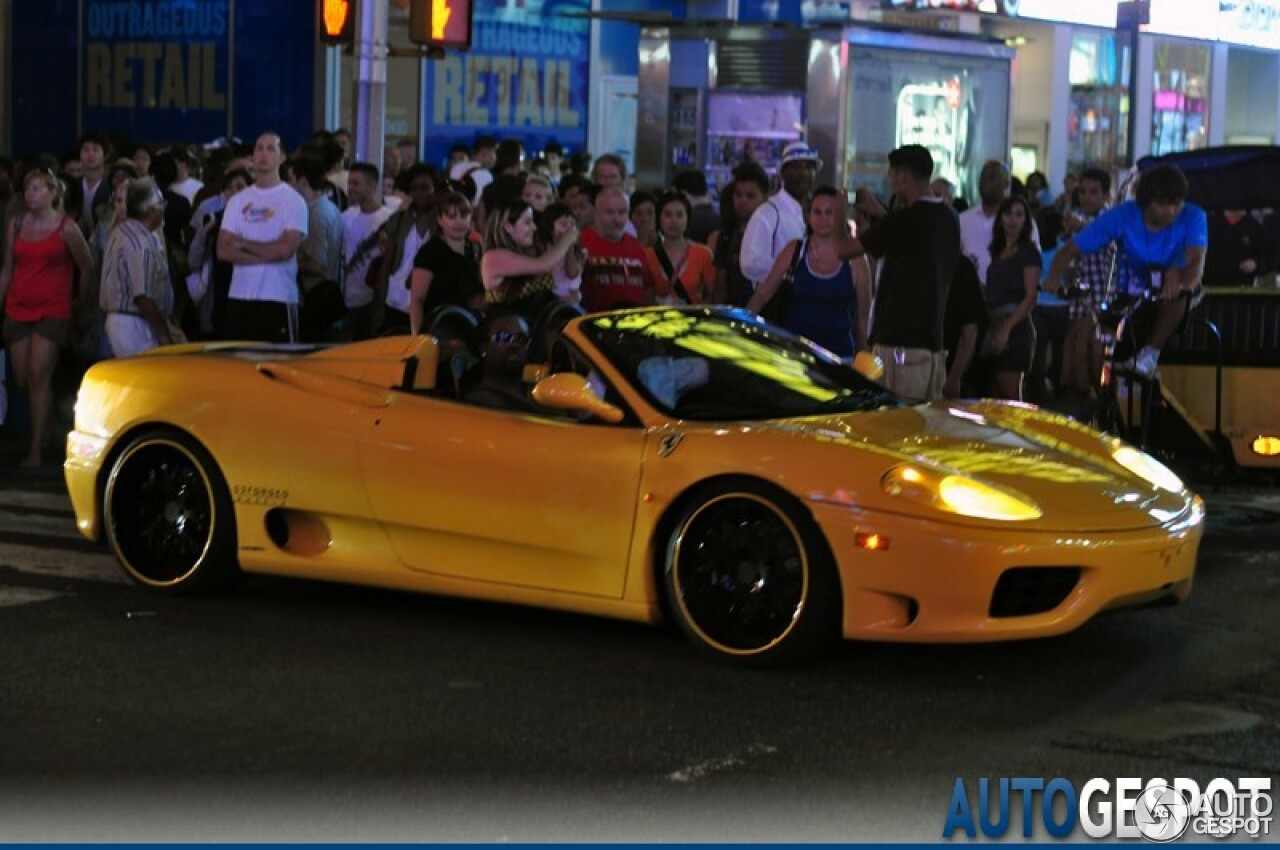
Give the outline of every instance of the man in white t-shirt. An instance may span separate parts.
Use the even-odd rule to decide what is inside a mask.
[[[350,167],[348,175],[348,208],[342,213],[345,266],[344,299],[347,309],[343,324],[346,337],[354,341],[366,339],[372,335],[373,302],[375,294],[373,282],[368,279],[369,270],[375,259],[381,256],[378,232],[393,212],[379,201],[378,192],[380,181],[377,166],[366,162],[357,162]]]
[[[217,245],[218,257],[234,266],[226,313],[226,324],[230,338],[276,342],[293,342],[298,340],[298,313],[297,252],[308,231],[308,212],[306,202],[297,191],[280,179],[280,167],[285,159],[283,144],[276,132],[266,132],[257,139],[252,162],[255,183],[228,200]]]
[[[962,251],[977,267],[980,282],[985,286],[989,267],[991,263],[990,245],[993,237],[996,213],[1010,191],[1011,177],[1007,166],[998,160],[989,160],[984,164],[979,177],[979,190],[980,202],[959,215]],[[1033,218],[1032,225],[1032,241],[1038,251],[1040,247],[1038,229]]]

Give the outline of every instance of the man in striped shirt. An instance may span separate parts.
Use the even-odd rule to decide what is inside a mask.
[[[111,232],[103,258],[100,304],[106,315],[105,329],[114,357],[131,356],[155,347],[176,342],[169,319],[174,304],[163,235],[165,201],[158,187],[150,177],[128,181],[125,198],[127,218]]]

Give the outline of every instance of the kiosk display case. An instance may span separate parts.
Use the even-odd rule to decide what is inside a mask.
[[[903,32],[862,22],[823,25],[809,28],[730,25],[713,22],[690,22],[643,29],[640,43],[637,181],[641,186],[666,186],[681,167],[702,167],[715,190],[723,187],[738,163],[755,160],[774,176],[787,143],[803,139],[823,160],[815,181],[849,189],[865,184],[887,198],[887,158],[894,147],[918,143],[932,151],[938,176],[952,180],[966,196],[975,194],[978,173],[986,158],[1006,159],[1009,152],[1011,64],[1015,51],[1001,40]]]
[[[745,161],[756,161],[772,176],[776,172],[786,145],[803,137],[805,127],[803,119],[803,95],[796,93],[766,93],[723,91],[712,91],[708,97],[708,114],[706,134],[706,156],[703,166],[710,182],[719,188],[725,185],[734,166]]]

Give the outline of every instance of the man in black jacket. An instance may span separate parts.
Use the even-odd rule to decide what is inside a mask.
[[[106,164],[110,159],[112,148],[106,136],[101,131],[91,130],[83,134],[77,142],[77,148],[82,175],[79,180],[69,180],[66,189],[64,208],[67,214],[76,221],[87,238],[93,234],[98,216],[103,210],[110,211],[112,187],[106,179]]]

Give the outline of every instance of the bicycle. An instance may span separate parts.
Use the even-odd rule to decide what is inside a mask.
[[[1102,297],[1097,303],[1088,305],[1088,314],[1093,319],[1095,340],[1101,346],[1096,384],[1096,401],[1088,410],[1086,421],[1092,427],[1132,442],[1133,435],[1135,382],[1142,387],[1142,430],[1138,442],[1141,447],[1145,445],[1152,407],[1159,392],[1158,377],[1143,375],[1134,369],[1124,354],[1128,349],[1136,353],[1139,347],[1133,333],[1133,320],[1143,306],[1158,301],[1158,296],[1149,289],[1138,295],[1117,293],[1117,271],[1120,252],[1117,246],[1112,256]],[[1062,295],[1068,299],[1084,297],[1089,291],[1089,284],[1083,283],[1076,276],[1063,289]],[[1122,404],[1121,383],[1124,387]]]
[[[1096,306],[1090,305],[1089,312],[1095,323],[1095,337],[1101,346],[1097,383],[1097,398],[1086,420],[1093,427],[1147,449],[1157,405],[1169,407],[1188,424],[1190,428],[1211,452],[1218,451],[1211,433],[1221,435],[1222,371],[1222,341],[1220,331],[1212,321],[1198,317],[1189,317],[1187,321],[1203,327],[1214,345],[1216,356],[1214,424],[1211,432],[1194,422],[1175,400],[1165,393],[1158,373],[1144,374],[1134,367],[1133,360],[1145,336],[1140,319],[1156,309],[1161,300],[1158,287],[1149,287],[1139,294],[1116,293],[1118,252],[1112,259],[1103,296]],[[1065,297],[1082,297],[1088,290],[1077,282],[1064,290]],[[1189,309],[1193,310],[1198,301],[1193,300]]]

